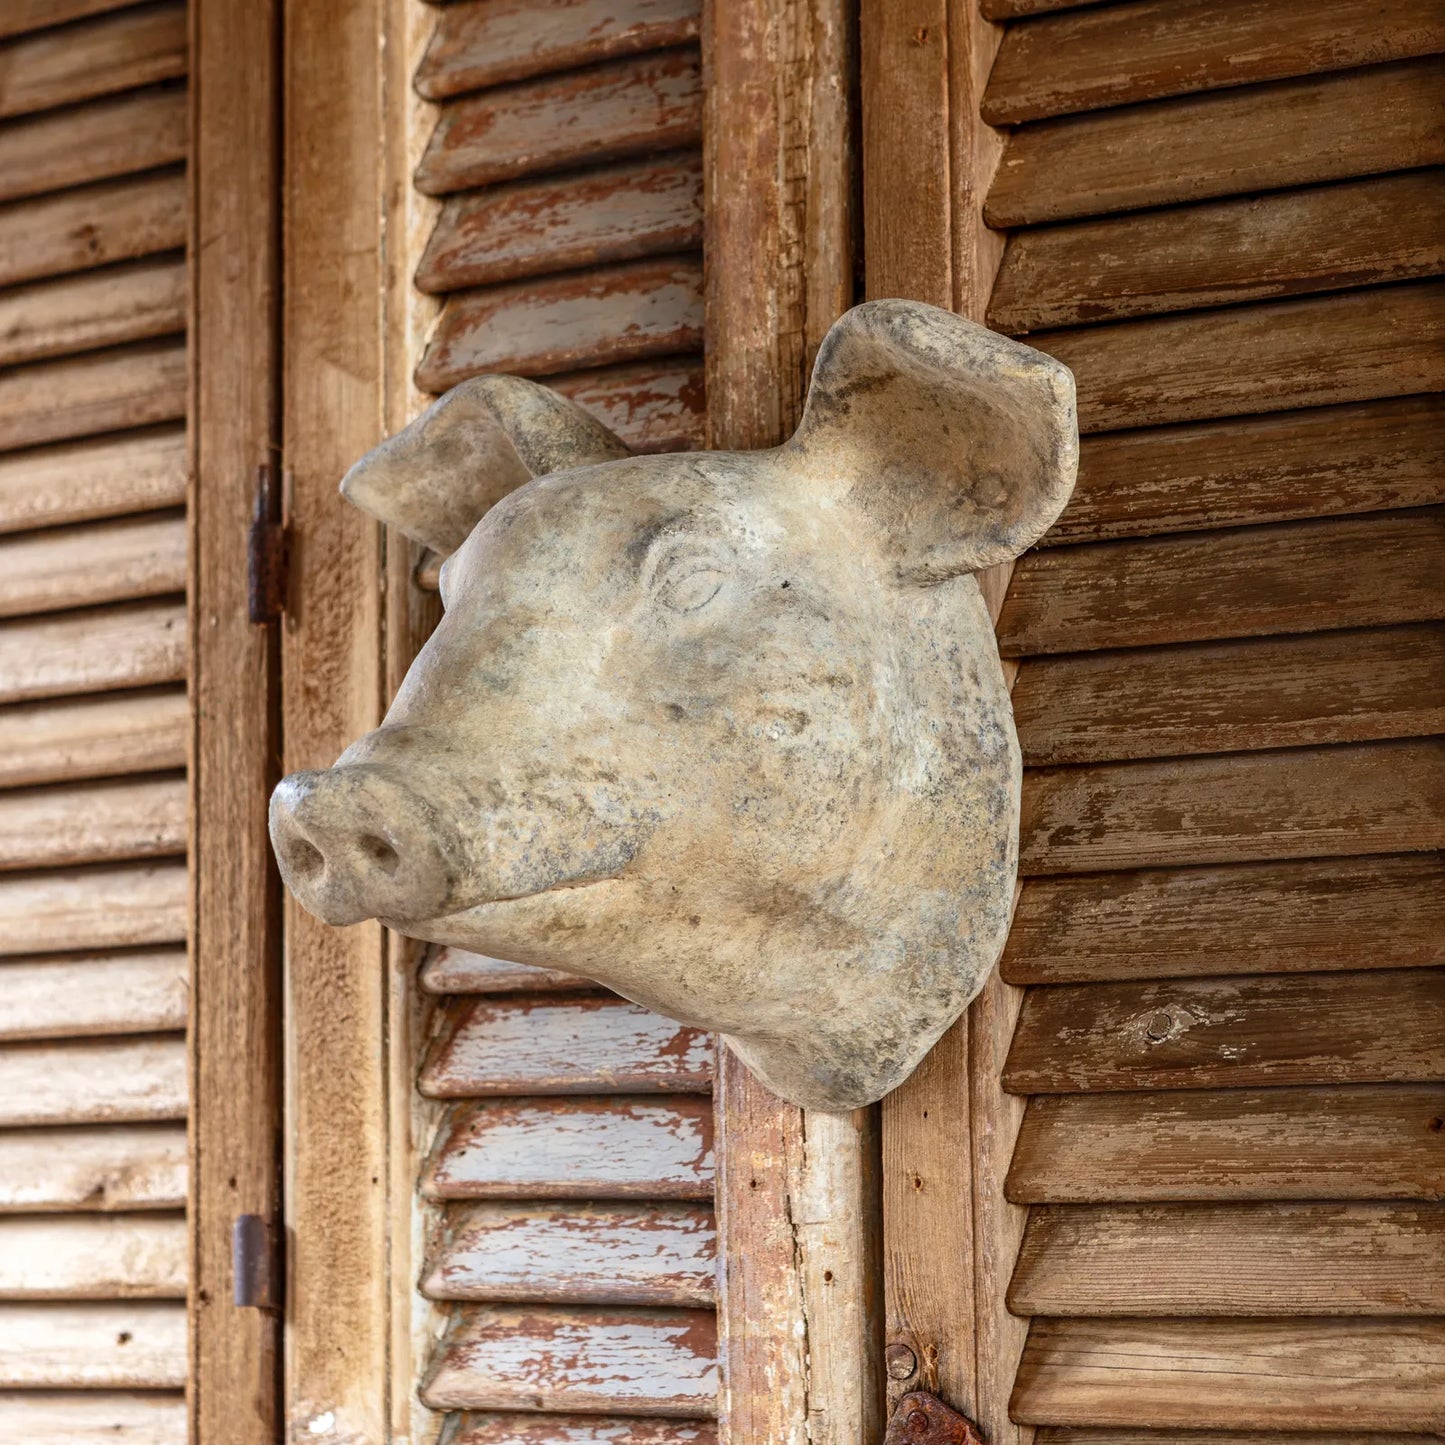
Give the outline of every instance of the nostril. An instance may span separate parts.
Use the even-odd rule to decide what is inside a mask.
[[[312,844],[304,839],[297,838],[291,841],[287,849],[288,861],[293,873],[303,881],[312,879],[324,869],[325,861],[323,854]]]
[[[362,835],[360,842],[361,849],[377,867],[388,875],[394,875],[401,862],[398,852],[385,840],[377,835]]]

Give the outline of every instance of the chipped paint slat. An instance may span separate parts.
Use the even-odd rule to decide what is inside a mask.
[[[434,995],[506,993],[580,989],[588,986],[587,981],[559,970],[541,968],[488,957],[450,946],[438,946],[429,953],[420,975],[421,988]]]
[[[85,1299],[185,1299],[187,1283],[187,1235],[184,1217],[172,1214],[110,1215],[95,1214],[61,1218],[0,1218],[0,1300]]]
[[[703,445],[705,426],[704,374],[701,358],[594,369],[548,378],[548,385],[595,415],[636,452],[664,452],[695,449]]]
[[[108,1125],[95,1127],[77,1126],[0,1130],[0,1214],[119,1212],[183,1209],[187,1198],[187,1144],[184,1124]]]
[[[0,959],[0,1039],[9,1042],[40,1039],[176,1031],[186,1027],[188,996],[188,965],[184,950],[170,950],[99,955]]]
[[[712,1422],[549,1414],[543,1416],[509,1413],[467,1413],[450,1417],[440,1445],[644,1445],[718,1445],[717,1429]]]
[[[56,870],[0,877],[0,955],[27,954],[45,950],[88,950],[183,942],[186,935],[186,869],[184,863]]]
[[[37,1303],[0,1305],[0,1387],[147,1389],[180,1389],[186,1382],[186,1310],[181,1303],[129,1302],[82,1304]]]
[[[43,1441],[47,1445],[94,1445],[101,1440],[118,1445],[187,1445],[187,1409],[184,1395],[169,1392],[115,1393],[104,1391],[62,1391],[28,1390],[0,1396],[0,1438],[16,1441]]]
[[[117,1040],[85,1040],[7,1045],[0,1049],[0,1127],[39,1125],[153,1122],[185,1119],[188,1093],[184,1040],[177,1037],[144,1038]]]

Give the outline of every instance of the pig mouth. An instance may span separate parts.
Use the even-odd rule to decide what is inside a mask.
[[[441,943],[453,942],[453,938],[441,936],[457,929],[501,919],[512,913],[523,915],[533,911],[546,900],[562,903],[610,886],[621,886],[626,880],[619,874],[597,877],[568,879],[528,893],[481,899],[425,919],[405,919],[379,918],[383,925],[407,935]]]

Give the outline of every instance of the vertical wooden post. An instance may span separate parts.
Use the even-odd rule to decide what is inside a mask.
[[[710,446],[761,448],[781,442],[798,420],[810,364],[829,325],[852,303],[856,180],[852,86],[857,18],[846,0],[714,0],[704,18],[708,421]],[[778,1101],[723,1049],[717,1085],[720,1229],[724,1256],[720,1316],[723,1368],[721,1436],[724,1445],[874,1445],[882,1432],[874,1271],[877,1175],[874,1114],[822,1115]]]
[[[383,691],[383,551],[381,529],[342,501],[336,485],[345,468],[382,436],[384,387],[384,213],[383,12],[381,0],[287,0],[285,14],[285,456],[293,481],[293,588],[283,647],[286,770],[330,765],[349,742],[379,722]],[[292,1249],[286,1371],[288,1437],[324,1445],[385,1441],[388,1435],[389,1339],[386,953],[379,924],[330,929],[287,900],[288,1216]]]
[[[246,549],[258,467],[278,459],[279,415],[280,146],[279,5],[272,0],[190,0],[192,128],[190,166],[191,529],[192,881],[190,1028],[191,1120],[190,1181],[191,1280],[189,1396],[192,1440],[202,1445],[260,1445],[280,1438],[280,1317],[232,1304],[231,1231],[236,1216],[255,1213],[281,1225],[281,976],[279,883],[271,863],[265,815],[279,747],[277,631],[248,621]]]

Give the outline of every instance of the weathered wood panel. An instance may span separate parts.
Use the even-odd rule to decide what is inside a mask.
[[[1445,868],[1439,855],[1424,855],[1169,869],[1029,880],[1024,884],[1000,967],[1006,980],[1021,985],[1270,972],[1300,972],[1445,964],[1445,944],[1439,930],[1439,899],[1445,887]]]
[[[535,0],[464,0],[442,10],[432,38],[416,72],[415,85],[422,97],[438,101],[474,90],[698,39],[700,5],[697,0],[554,0],[539,5]]]
[[[706,1092],[710,1086],[715,1046],[709,1034],[680,1025],[621,998],[594,995],[585,997],[521,997],[499,1001],[476,999],[456,1010],[447,1031],[430,1050],[419,1077],[420,1092],[433,1098],[461,1098],[495,1094]]]
[[[1030,342],[1068,365],[1075,372],[1081,431],[1093,432],[1360,401],[1445,389],[1445,283],[1422,281],[1324,296],[1034,334]]]
[[[0,457],[0,534],[180,505],[185,501],[186,467],[184,431],[179,428],[159,427],[116,438],[57,445]]]
[[[1009,657],[1412,622],[1438,619],[1445,610],[1438,579],[1445,556],[1445,510],[1432,508],[1343,519],[1324,519],[1143,539],[1130,539],[1030,552],[1019,559],[998,623],[1000,650]]]
[[[658,158],[619,164],[560,177],[514,182],[446,200],[417,269],[416,284],[424,291],[442,293],[557,271],[593,267],[659,253],[694,249],[702,240],[702,172],[699,158],[689,151]]]
[[[1007,1090],[1027,1094],[1180,1088],[1428,1081],[1445,1076],[1445,970],[1432,968],[1064,986],[1029,991],[1002,1075]]]
[[[184,1041],[175,1037],[147,1037],[121,1040],[93,1040],[8,1045],[0,1049],[0,1126],[150,1122],[184,1119],[186,1113],[187,1087]]]
[[[30,1128],[0,1131],[0,1214],[123,1212],[182,1209],[186,1206],[187,1147],[185,1126],[178,1124],[117,1126]]]
[[[1445,171],[1425,170],[1340,184],[1024,230],[1011,237],[989,306],[990,325],[1014,333],[1419,278],[1445,271],[1445,238],[1437,221],[1445,202]]]
[[[1445,398],[1427,395],[1293,412],[1097,435],[1082,440],[1078,481],[1066,511],[1044,539],[1044,546],[1423,505],[1445,500]]]
[[[164,259],[136,261],[98,271],[35,282],[0,293],[0,365],[9,366],[174,334],[185,329],[186,279],[184,261]]]
[[[185,518],[166,514],[100,522],[67,528],[39,531],[0,541],[0,618],[183,592],[186,581],[187,538]]]
[[[0,955],[23,955],[42,951],[91,950],[181,942],[186,938],[186,868],[181,862],[40,872],[0,878]]]
[[[703,445],[705,408],[703,367],[701,361],[676,360],[597,369],[547,379],[549,386],[594,414],[636,452],[661,452],[694,449]]]
[[[1024,875],[1316,857],[1445,848],[1445,740],[1433,739],[1031,771],[1024,778],[1019,869]]]
[[[0,787],[69,781],[87,778],[184,768],[189,718],[185,693],[179,688],[43,703],[21,704],[0,708]]]
[[[188,967],[184,949],[94,956],[0,960],[0,1039],[5,1041],[183,1030],[187,1021]]]
[[[705,1097],[678,1096],[664,1100],[571,1097],[564,1099],[486,1100],[454,1107],[423,1173],[425,1193],[438,1200],[488,1197],[708,1199],[711,1195],[713,1176],[711,1104]]]
[[[1438,1427],[1445,1384],[1445,1321],[1324,1320],[1302,1321],[1243,1320],[1111,1321],[1038,1319],[1032,1325],[1011,1406],[1017,1418],[1028,1423],[1117,1424],[1191,1429],[1256,1427],[1285,1429],[1426,1430]]]
[[[185,852],[187,833],[186,794],[184,779],[167,778],[95,782],[75,786],[29,789],[0,793],[0,869],[36,868],[176,855]]]
[[[1438,96],[1445,65],[1430,57],[1333,75],[1290,80],[1215,94],[1159,101],[1092,114],[1038,122],[1012,133],[984,210],[990,225],[1002,228],[1331,181],[1437,164],[1445,159],[1445,136],[1438,123]]]
[[[562,990],[574,990],[587,987],[587,981],[558,970],[540,968],[492,958],[449,946],[439,946],[432,950],[422,968],[419,980],[421,988],[434,995],[507,993]]]
[[[186,349],[181,341],[161,340],[32,364],[0,375],[0,449],[9,450],[122,429],[178,420],[186,414]]]
[[[102,1440],[112,1445],[184,1445],[188,1438],[186,1404],[183,1395],[156,1391],[123,1394],[97,1391],[60,1392],[29,1390],[0,1396],[0,1437],[18,1441],[44,1441],[48,1445],[95,1445]]]
[[[718,1445],[717,1429],[711,1422],[548,1414],[544,1416],[486,1413],[453,1415],[444,1429],[443,1445],[557,1445],[559,1439],[569,1445]]]
[[[0,624],[0,703],[21,702],[69,694],[179,682],[185,675],[187,637],[184,607],[178,603],[158,602],[104,608],[61,616]]]
[[[1021,1203],[1077,1203],[1320,1199],[1437,1200],[1445,1196],[1445,1150],[1440,1119],[1445,1116],[1445,1085],[1375,1085],[1354,1087],[1036,1096],[1029,1102],[1007,1183],[1008,1198]]]
[[[1431,0],[1402,0],[1384,14],[1356,0],[1323,0],[1258,6],[1246,0],[1141,0],[1133,4],[1107,5],[1008,27],[980,106],[985,119],[995,125],[1015,125],[1054,116],[1215,89],[1316,74],[1424,55],[1445,49],[1445,21]]]
[[[424,1270],[421,1287],[431,1299],[461,1301],[512,1301],[676,1306],[711,1306],[716,1294],[716,1225],[709,1208],[653,1202],[641,1205],[519,1205],[485,1202],[449,1208]]]
[[[422,1387],[422,1400],[433,1408],[614,1411],[706,1417],[714,1413],[717,1382],[715,1318],[711,1310],[550,1309],[501,1306],[462,1311],[445,1339]]]
[[[134,1302],[79,1304],[40,1303],[0,1305],[0,1388],[179,1389],[185,1384],[186,1364],[185,1308],[178,1303]]]
[[[187,1242],[185,1218],[173,1214],[97,1215],[58,1218],[0,1218],[0,1301],[58,1299],[185,1299],[187,1283]]]
[[[426,195],[440,195],[563,167],[598,164],[637,154],[696,144],[701,138],[701,88],[699,55],[689,47],[605,63],[582,70],[506,86],[449,105],[444,109],[415,174],[415,185]]]
[[[529,376],[556,374],[587,365],[612,365],[695,350],[702,342],[702,267],[700,259],[665,259],[634,262],[533,281],[516,282],[448,298],[417,371],[417,384],[425,390],[437,393],[478,372],[498,371]]]
[[[1034,658],[1021,668],[1011,696],[1025,765],[1054,765],[1421,736],[1445,730],[1445,626],[1425,625]]]
[[[173,171],[64,191],[13,204],[0,209],[0,285],[13,285],[183,248],[185,244],[186,179],[181,172]]]
[[[0,202],[75,186],[175,164],[185,159],[187,143],[187,103],[184,88],[164,86],[0,126]]]
[[[186,5],[175,0],[161,0],[58,30],[42,30],[0,45],[0,117],[10,117],[93,99],[97,97],[183,76],[187,67]]]
[[[1271,1203],[1255,1205],[1048,1206],[1032,1210],[1009,1291],[1009,1308],[1022,1315],[1076,1316],[1424,1315],[1445,1313],[1445,1206],[1362,1203]]]

